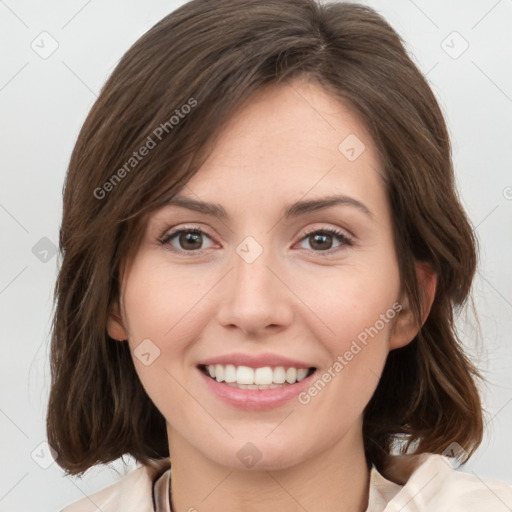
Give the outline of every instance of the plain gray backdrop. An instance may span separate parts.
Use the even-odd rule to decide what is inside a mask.
[[[143,1],[97,0],[46,1],[0,0],[1,73],[0,78],[1,126],[1,153],[0,218],[3,251],[0,271],[1,352],[0,439],[0,512],[55,511],[114,482],[135,465],[129,457],[125,468],[121,463],[92,469],[81,479],[66,477],[53,460],[45,442],[45,419],[49,384],[48,345],[52,307],[52,298],[58,263],[56,251],[62,204],[61,192],[67,164],[79,130],[102,85],[126,50],[151,26],[184,2],[156,0]],[[480,265],[472,292],[480,322],[480,331],[470,313],[457,320],[469,351],[488,381],[482,392],[487,413],[485,439],[480,449],[461,470],[511,482],[512,426],[512,356],[509,339],[512,328],[512,278],[509,265],[512,251],[512,115],[512,2],[508,0],[456,1],[446,0],[385,0],[364,2],[380,11],[401,35],[419,67],[426,74],[446,116],[452,138],[454,162],[461,199],[468,212],[480,243]]]

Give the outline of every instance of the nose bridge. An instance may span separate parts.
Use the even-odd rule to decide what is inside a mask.
[[[236,325],[246,332],[259,330],[271,325],[285,325],[291,320],[291,311],[284,285],[274,274],[279,273],[277,260],[272,253],[268,236],[262,244],[253,236],[248,236],[236,247],[232,260],[233,272],[231,272],[230,282],[225,291],[219,314],[220,321],[225,325]]]
[[[254,294],[253,299],[259,301],[266,298],[259,296],[268,294],[275,283],[271,283],[275,278],[269,268],[275,260],[273,256],[268,236],[261,244],[254,236],[248,236],[236,247],[233,262],[235,267],[234,276],[235,281],[234,286],[235,292],[241,295],[239,299],[245,299],[245,294]]]

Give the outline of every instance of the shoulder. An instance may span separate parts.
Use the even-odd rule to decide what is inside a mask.
[[[97,492],[83,498],[65,507],[59,512],[96,512],[100,510],[103,512],[112,512],[122,510],[125,512],[154,512],[153,499],[153,484],[156,477],[169,466],[167,460],[161,460],[150,466],[143,465],[131,471],[113,484]]]
[[[439,512],[504,512],[512,510],[512,487],[506,483],[498,480],[483,478],[474,473],[468,473],[452,468],[449,459],[440,455],[428,454],[424,454],[416,456],[393,457],[394,460],[387,469],[386,476],[392,476],[394,481],[406,480],[400,488],[393,482],[389,483],[395,489],[394,496],[385,508],[385,512],[405,509],[409,511],[426,512],[434,511]]]

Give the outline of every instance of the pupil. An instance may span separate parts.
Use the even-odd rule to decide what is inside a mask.
[[[330,237],[332,235],[325,235],[317,234],[313,236],[314,243],[312,245],[313,248],[319,239],[325,242],[326,238],[326,237]],[[324,244],[320,244],[317,248],[324,250],[328,249],[331,247],[327,247],[325,243]]]
[[[182,234],[181,241],[185,243],[183,244],[186,248],[190,248],[194,249],[198,248],[197,245],[200,245],[200,236],[199,234],[189,233],[184,233],[186,234]],[[187,244],[191,243],[192,247]],[[194,241],[195,243],[196,246],[194,246]]]

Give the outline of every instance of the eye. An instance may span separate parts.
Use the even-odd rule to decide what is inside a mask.
[[[331,253],[343,246],[352,245],[352,240],[342,231],[332,228],[321,228],[312,230],[306,233],[301,240],[301,242],[308,241],[310,246],[314,252],[326,252]],[[338,239],[340,245],[333,247],[333,238]]]
[[[209,236],[203,231],[198,228],[182,228],[166,235],[158,241],[163,245],[168,245],[173,250],[184,252],[193,252],[200,251],[209,247],[200,247],[203,243],[203,238],[207,238],[211,240]],[[174,238],[179,247],[176,247],[173,243]]]
[[[211,240],[207,233],[198,228],[194,227],[186,228],[186,227],[174,231],[158,239],[161,244],[168,246],[172,251],[194,254],[210,247],[202,247],[205,238]],[[306,233],[299,242],[309,241],[310,249],[316,252],[324,252],[329,254],[345,246],[353,245],[351,238],[343,231],[332,228],[323,228],[319,229],[314,229]],[[338,240],[338,245],[333,247],[333,238]]]

